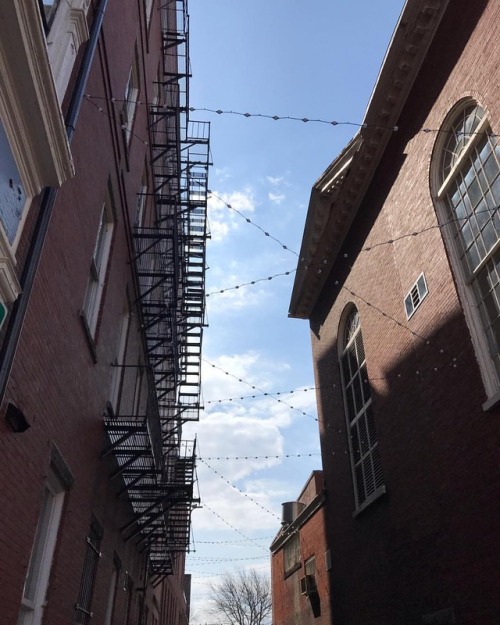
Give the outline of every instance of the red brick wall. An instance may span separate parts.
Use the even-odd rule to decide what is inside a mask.
[[[318,625],[331,625],[330,591],[325,559],[326,544],[324,508],[319,508],[299,530],[301,561],[300,568],[285,577],[284,570],[283,547],[274,553],[271,560],[272,576],[273,613],[272,618],[273,625],[305,625],[313,622]],[[305,575],[304,562],[314,556],[316,568],[315,575],[319,600],[315,607],[317,611],[313,612],[313,604],[314,600],[300,594],[300,578]]]
[[[48,592],[45,622],[55,625],[73,623],[91,517],[94,513],[104,529],[92,607],[96,624],[104,621],[115,551],[122,563],[115,608],[116,623],[124,619],[128,594],[123,589],[124,574],[130,575],[134,585],[130,614],[131,622],[138,622],[138,588],[144,586],[145,555],[132,541],[125,543],[119,529],[132,519],[126,498],[115,496],[122,485],[119,477],[112,483],[109,476],[115,467],[112,460],[100,459],[107,442],[102,421],[109,395],[112,370],[110,364],[115,358],[122,314],[127,288],[135,301],[131,264],[130,236],[147,150],[147,106],[138,106],[129,149],[125,146],[118,119],[122,102],[111,103],[108,98],[123,99],[133,55],[133,45],[137,41],[141,70],[141,102],[152,99],[161,49],[159,12],[153,9],[149,35],[142,14],[144,3],[110,0],[86,92],[94,98],[83,101],[72,145],[76,176],[59,190],[5,398],[1,417],[9,401],[21,408],[31,427],[21,435],[11,432],[4,419],[0,419],[0,610],[2,623],[16,623],[53,443],[57,446],[74,477],[74,483],[66,498]],[[95,345],[96,362],[80,317],[97,230],[109,179],[111,183],[116,211],[113,242]],[[136,311],[132,313],[130,351],[138,357],[141,347]],[[177,601],[182,604],[179,578],[172,579]]]
[[[497,624],[500,607],[499,591],[500,527],[498,523],[500,410],[482,411],[486,396],[467,325],[463,315],[430,194],[429,170],[436,133],[419,131],[423,128],[439,129],[452,105],[465,95],[473,95],[486,109],[496,134],[500,128],[498,40],[500,36],[500,7],[498,3],[455,1],[450,6],[399,121],[399,130],[393,137],[312,318],[311,329],[319,405],[319,422],[328,424],[321,431],[323,457],[331,459],[323,468],[327,493],[328,537],[333,561],[330,588],[335,623],[405,624],[422,623],[422,616],[452,607],[458,624]],[[338,362],[337,332],[343,309],[351,301],[359,310],[371,385],[387,494],[353,519],[354,499]],[[415,315],[407,322],[402,301],[423,270],[430,293]],[[412,232],[422,232],[414,237],[397,238]],[[391,239],[394,243],[376,246]]]

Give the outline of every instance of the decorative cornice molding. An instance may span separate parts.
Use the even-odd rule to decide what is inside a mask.
[[[397,124],[398,119],[446,9],[449,0],[408,0],[394,33],[366,111],[362,127],[354,138],[314,185],[311,195],[289,312],[290,317],[309,318],[315,305],[384,152]]]

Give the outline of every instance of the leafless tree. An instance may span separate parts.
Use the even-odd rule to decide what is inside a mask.
[[[272,605],[270,581],[268,577],[259,574],[254,570],[250,570],[224,574],[219,582],[210,585],[210,595],[213,615],[228,621],[230,625],[264,625],[270,622],[270,617]]]

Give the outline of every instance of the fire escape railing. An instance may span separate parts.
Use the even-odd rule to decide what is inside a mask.
[[[176,553],[188,551],[192,507],[200,500],[194,498],[195,442],[181,440],[183,423],[198,420],[200,410],[202,337],[205,324],[205,270],[206,264],[208,169],[210,164],[209,123],[190,121],[189,116],[189,44],[187,0],[166,0],[161,7],[162,19],[163,76],[160,101],[150,108],[150,143],[155,219],[149,227],[137,227],[134,232],[134,266],[139,291],[137,303],[140,309],[150,392],[146,416],[118,416],[104,420],[110,443],[103,455],[113,454],[117,465],[112,477],[122,476],[123,484],[120,494],[128,497],[132,505],[133,519],[121,529],[126,541],[134,540],[149,553],[150,572],[154,584],[174,571]]]

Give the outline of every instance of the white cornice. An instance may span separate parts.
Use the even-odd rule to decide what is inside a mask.
[[[397,125],[397,121],[446,9],[449,0],[407,0],[388,49],[364,118],[363,126],[344,151],[334,161],[313,187],[306,222],[290,306],[289,317],[309,318],[374,174],[386,147]]]

